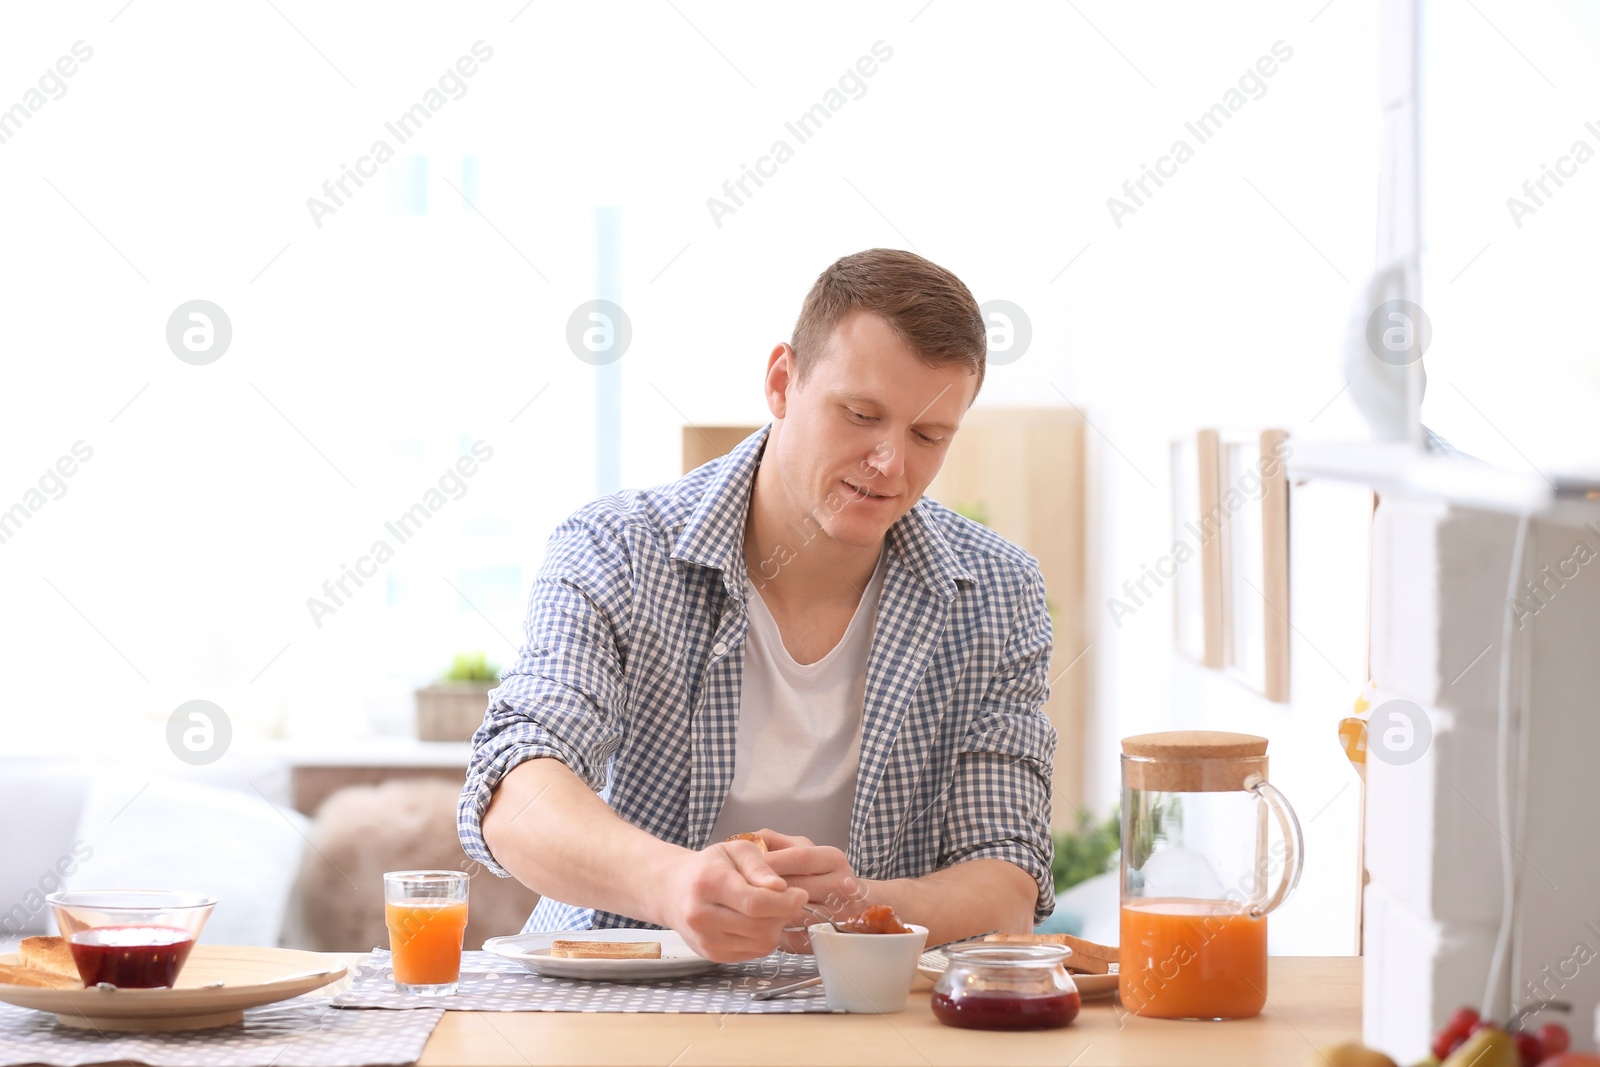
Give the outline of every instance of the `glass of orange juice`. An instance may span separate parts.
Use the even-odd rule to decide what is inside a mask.
[[[403,993],[426,996],[454,995],[458,985],[465,927],[467,923],[469,877],[465,872],[441,870],[387,872],[384,876],[385,909],[396,989]]]
[[[1260,1014],[1267,1000],[1267,916],[1283,902],[1299,880],[1304,851],[1298,820],[1286,799],[1267,782],[1266,739],[1251,735],[1206,731],[1178,731],[1125,738],[1123,742],[1122,862],[1119,992],[1123,1007],[1138,1016],[1169,1019],[1238,1019]]]

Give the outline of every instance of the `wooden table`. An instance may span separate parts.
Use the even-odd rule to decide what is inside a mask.
[[[432,1035],[419,1062],[424,1067],[535,1067],[541,1065],[638,1065],[642,1067],[753,1064],[762,1066],[867,1064],[873,1067],[999,1064],[1099,1067],[1134,1064],[1143,1067],[1298,1067],[1309,1062],[1315,1048],[1361,1038],[1361,958],[1278,957],[1270,960],[1268,1006],[1259,1018],[1218,1023],[1145,1020],[1127,1015],[1114,998],[1090,1001],[1069,1028],[1035,1033],[990,1033],[945,1027],[932,1018],[927,991],[913,993],[906,1011],[892,1015],[713,1015],[448,1012]]]

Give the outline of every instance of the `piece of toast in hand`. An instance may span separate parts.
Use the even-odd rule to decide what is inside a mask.
[[[744,832],[730,835],[725,841],[743,840],[751,842],[757,846],[760,852],[764,854],[768,852],[768,848],[764,840],[758,833],[752,832]]]
[[[35,967],[0,964],[0,984],[31,987],[63,989],[82,989],[83,985],[76,974],[70,977],[47,970]]]
[[[79,972],[65,939],[57,936],[30,936],[22,939],[19,946],[19,954],[22,966],[47,971],[77,980]]]
[[[1114,946],[1106,946],[1064,933],[1044,934],[990,934],[984,941],[1015,944],[1059,944],[1072,948],[1072,954],[1064,963],[1069,971],[1086,974],[1108,974],[1110,965],[1118,962],[1119,949]]]
[[[549,953],[554,958],[581,959],[661,959],[661,942],[642,942],[554,940]]]

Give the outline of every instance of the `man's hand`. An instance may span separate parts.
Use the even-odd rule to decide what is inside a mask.
[[[837,920],[853,917],[869,904],[867,885],[855,876],[844,853],[836,847],[816,845],[805,837],[785,835],[768,829],[759,831],[769,850],[765,858],[772,870],[785,880],[788,886],[805,890],[806,901]],[[805,927],[820,920],[812,913],[797,907],[788,924],[790,931],[784,938],[783,947],[790,952],[810,952],[809,941],[804,931]]]
[[[808,838],[784,835],[770,830],[761,830],[761,835],[770,850],[765,858],[769,867],[791,887],[797,887],[806,890],[808,901],[837,919],[849,918],[866,906],[866,887],[854,874],[843,851],[835,847],[814,845]]]
[[[765,857],[769,869],[785,880],[792,891],[803,890],[811,904],[837,920],[853,918],[871,905],[889,905],[903,922],[926,926],[930,943],[937,944],[990,930],[1025,934],[1033,929],[1034,906],[1038,891],[1032,873],[1009,861],[993,858],[972,858],[922,876],[873,880],[856,876],[840,849],[816,845],[808,839],[765,829],[758,832],[769,850]],[[811,952],[806,927],[821,920],[807,911],[797,910],[786,925],[782,947],[790,952]],[[756,846],[738,842],[734,843],[754,851]]]
[[[719,842],[701,851],[687,854],[672,870],[662,891],[666,925],[677,931],[697,954],[717,962],[733,962],[765,956],[778,946],[786,924],[805,902],[805,890],[787,885],[752,842]]]

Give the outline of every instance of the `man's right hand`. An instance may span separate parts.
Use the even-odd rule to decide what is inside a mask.
[[[771,869],[757,847],[746,840],[716,843],[701,851],[686,853],[670,872],[660,894],[665,903],[665,924],[681,934],[694,952],[715,962],[735,962],[767,955],[777,947],[786,922],[808,898],[805,889],[791,888]]]

